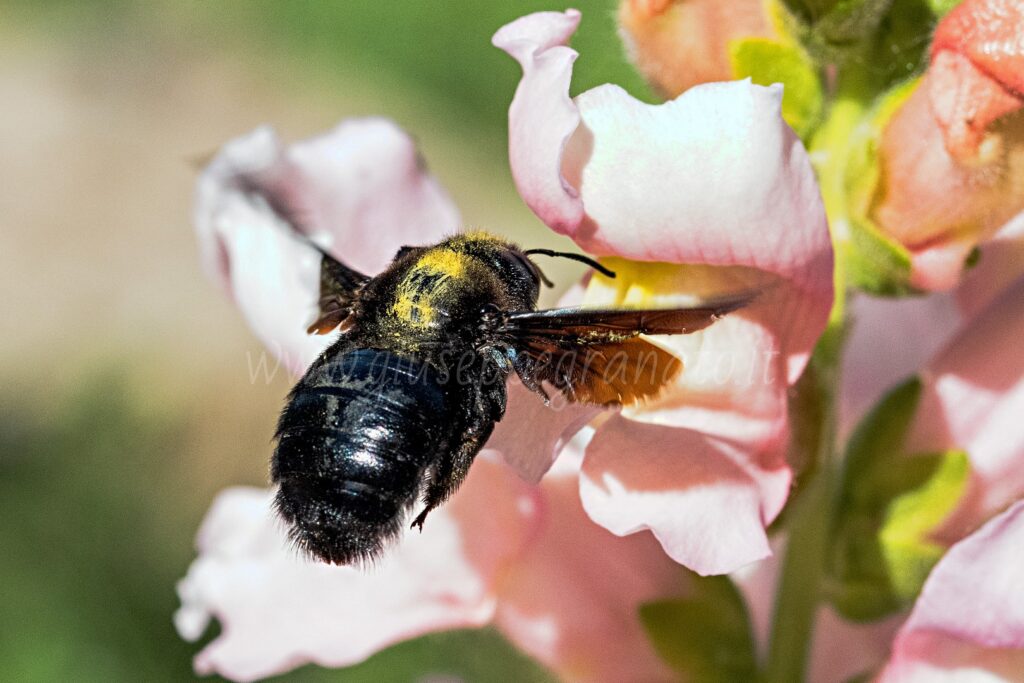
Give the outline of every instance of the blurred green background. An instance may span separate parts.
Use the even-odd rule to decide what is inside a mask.
[[[543,2],[382,2],[347,0],[340,2],[0,2],[0,276],[6,301],[0,321],[0,583],[4,613],[0,634],[0,681],[188,680],[197,645],[181,642],[172,627],[176,584],[193,558],[192,536],[217,490],[232,484],[265,484],[273,423],[290,380],[281,373],[251,380],[250,365],[263,351],[225,297],[200,274],[190,219],[194,160],[263,122],[273,123],[286,140],[306,137],[351,116],[385,114],[417,136],[426,159],[460,206],[466,224],[506,233],[532,246],[570,246],[540,225],[515,194],[506,159],[506,111],[519,76],[518,65],[490,45],[492,32],[526,11],[567,7]],[[397,681],[458,676],[468,681],[547,680],[546,675],[489,631],[429,637],[399,646],[345,672],[306,668],[283,677],[289,680]],[[572,2],[584,12],[574,92],[611,80],[647,100],[651,95],[627,64],[614,28],[612,0]],[[554,270],[565,281],[574,270]]]

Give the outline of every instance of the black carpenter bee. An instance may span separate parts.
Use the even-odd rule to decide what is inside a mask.
[[[412,524],[421,527],[428,514],[457,490],[506,407],[506,379],[514,371],[525,385],[546,399],[545,383],[563,393],[568,400],[605,405],[628,404],[652,395],[683,366],[675,356],[642,338],[642,334],[684,334],[699,330],[751,300],[747,293],[689,308],[658,310],[535,309],[541,284],[550,284],[530,257],[537,254],[574,258],[613,278],[615,274],[587,257],[537,249],[524,251],[512,243],[480,231],[451,237],[431,246],[400,248],[387,270],[373,278],[357,272],[322,252],[319,315],[308,331],[325,334],[341,326],[341,336],[316,360],[290,394],[277,428],[271,475],[279,490],[274,503],[298,547],[323,561],[340,564],[373,559],[399,533],[418,498],[424,507]]]

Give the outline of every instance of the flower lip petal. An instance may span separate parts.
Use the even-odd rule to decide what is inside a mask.
[[[780,350],[790,361],[790,382],[796,378],[826,320],[832,297],[832,252],[822,205],[806,154],[779,114],[781,91],[739,82],[699,86],[659,108],[637,102],[618,89],[592,90],[580,98],[585,124],[595,137],[594,151],[582,174],[583,197],[588,212],[590,248],[636,260],[751,267],[782,277],[777,295],[755,303],[753,308],[774,298],[799,311],[776,329],[780,338],[787,339]],[[743,144],[708,147],[705,140],[733,140],[746,137],[751,150],[742,150]],[[673,149],[673,154],[653,152],[651,159],[626,154],[633,147],[648,150]],[[624,185],[639,188],[654,201],[640,202],[635,188],[619,197],[615,189]],[[612,133],[621,127],[632,131],[635,139],[627,143]],[[628,157],[625,167],[613,172],[619,157]],[[592,103],[594,113],[588,116],[584,96]],[[608,149],[602,153],[597,141],[606,139]],[[679,158],[688,159],[690,168],[680,168]]]
[[[579,112],[568,95],[571,67],[579,53],[563,45],[575,31],[580,19],[579,11],[569,10],[564,13],[542,12],[523,17],[501,28],[493,37],[492,43],[515,58],[522,67],[524,75],[517,89],[509,110],[509,156],[513,177],[520,194],[531,209],[557,232],[570,235],[583,216],[583,205],[575,188],[561,176],[561,157],[566,143],[580,123]],[[560,93],[553,97],[546,96],[551,92]]]
[[[939,22],[934,34],[931,51],[933,61],[943,51],[952,51],[966,56],[979,68],[1008,90],[1024,96],[1024,34],[1020,30],[1024,17],[1024,6],[1016,0],[966,0],[953,9]]]
[[[506,413],[497,424],[485,447],[499,451],[507,463],[515,469],[523,480],[533,483],[538,482],[553,465],[561,453],[560,462],[566,465],[571,453],[562,453],[563,448],[586,425],[603,410],[595,406],[571,403],[554,387],[547,386],[546,391],[550,397],[549,406],[536,394],[528,390],[514,375],[507,383],[508,396]],[[583,283],[570,288],[558,301],[557,307],[569,307],[581,305],[583,298]],[[590,278],[589,273],[584,279],[584,285]],[[578,466],[572,470],[578,473]]]
[[[240,487],[224,491],[215,502],[201,528],[198,541],[200,555],[178,587],[183,604],[175,619],[182,636],[193,636],[212,615],[222,621],[224,631],[195,658],[195,669],[202,674],[217,672],[235,680],[255,680],[311,662],[334,667],[354,664],[391,644],[433,631],[484,626],[495,612],[497,582],[537,530],[539,506],[537,493],[518,480],[502,465],[483,457],[474,465],[464,486],[446,506],[434,512],[421,533],[410,533],[373,568],[340,567],[298,558],[271,510],[273,491]]]
[[[277,163],[255,174],[255,180],[261,191],[273,198],[273,204],[285,206],[288,214],[299,219],[298,227],[320,242],[344,263],[369,274],[376,274],[388,264],[399,246],[435,243],[459,228],[459,215],[450,199],[434,178],[428,173],[411,137],[391,121],[379,118],[345,120],[327,133],[299,142],[281,150]]]
[[[578,10],[569,8],[564,12],[539,12],[527,15],[500,28],[492,38],[492,45],[507,52],[520,61],[527,61],[539,52],[562,45],[576,32],[582,15]]]
[[[308,336],[304,331],[315,315],[318,297],[320,255],[295,233],[303,232],[344,263],[372,275],[388,263],[399,246],[434,242],[458,229],[458,213],[435,179],[425,171],[412,139],[396,125],[384,119],[347,120],[328,133],[285,147],[267,125],[227,143],[202,173],[197,184],[195,223],[202,260],[207,273],[230,294],[259,338],[297,375],[334,339],[330,336]]]
[[[639,621],[638,608],[649,601],[685,596],[688,574],[666,556],[655,540],[645,535],[623,539],[615,537],[589,519],[582,508],[578,489],[579,439],[573,442],[543,481],[544,520],[522,557],[504,574],[495,619],[500,630],[525,652],[541,661],[566,680],[586,682],[611,681],[674,681],[672,674],[655,652]]]
[[[781,507],[792,481],[789,467],[769,452],[762,462],[751,462],[742,449],[687,429],[642,424],[613,416],[596,434],[588,446],[579,491],[585,508],[592,519],[619,536],[650,528],[671,558],[702,575],[727,573],[771,554],[765,528]]]
[[[515,469],[526,482],[538,483],[552,465],[570,439],[602,411],[600,407],[568,403],[557,389],[548,387],[551,404],[546,406],[540,396],[527,389],[516,378],[508,381],[508,407],[504,416],[495,426],[494,430],[485,447],[499,451],[507,463]]]
[[[1019,550],[1024,544],[1024,502],[1017,502],[971,535],[952,546],[931,572],[911,613],[895,639],[892,658],[878,679],[884,683],[911,680],[933,680],[941,673],[961,672],[965,676],[961,680],[975,680],[984,671],[993,672],[992,680],[1018,680],[1024,658],[1024,594],[1019,588],[1024,578]],[[1014,677],[1004,679],[999,673]]]

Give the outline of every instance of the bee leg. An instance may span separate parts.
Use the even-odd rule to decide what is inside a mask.
[[[422,532],[422,527],[429,513],[442,504],[449,496],[455,492],[464,480],[471,464],[482,443],[475,442],[471,445],[465,442],[463,446],[437,464],[434,469],[424,495],[425,507],[414,520],[410,528],[418,528]]]
[[[411,528],[418,528],[422,534],[422,528],[428,514],[432,508],[426,508],[415,518],[410,527]]]
[[[480,387],[473,399],[474,409],[467,411],[469,416],[460,431],[464,436],[462,441],[450,454],[435,465],[424,495],[425,507],[412,523],[410,528],[417,527],[422,531],[423,524],[430,512],[444,502],[457,490],[464,480],[474,459],[489,437],[496,421],[500,417],[505,405],[506,395],[504,383],[487,388]]]
[[[518,354],[514,360],[513,365],[517,375],[524,386],[529,390],[540,395],[545,405],[550,405],[550,397],[547,392],[541,384],[536,378],[537,372],[537,365],[535,361],[526,354]]]
[[[469,437],[455,452],[438,463],[428,484],[424,496],[425,507],[412,523],[411,527],[417,527],[422,531],[423,524],[430,512],[440,505],[455,492],[465,479],[473,460],[492,430],[493,422],[488,421],[488,426],[485,433],[476,437]]]

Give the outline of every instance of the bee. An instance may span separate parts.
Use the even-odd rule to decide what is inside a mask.
[[[640,335],[689,333],[707,327],[718,318],[749,303],[753,295],[745,293],[691,307],[666,310],[536,309],[541,284],[551,285],[532,257],[541,255],[575,259],[612,278],[616,274],[588,257],[540,249],[522,250],[516,244],[483,232],[457,234],[431,246],[401,246],[388,268],[375,277],[364,276],[321,250],[319,313],[308,332],[326,334],[340,328],[340,336],[319,357],[291,391],[277,428],[270,478],[279,486],[274,506],[288,526],[291,539],[305,553],[328,563],[343,564],[373,560],[399,535],[418,499],[423,507],[411,526],[421,528],[428,514],[456,492],[507,406],[506,381],[512,373],[546,402],[548,385],[571,401],[604,405],[626,405],[653,395],[683,368],[680,360]]]

